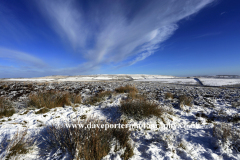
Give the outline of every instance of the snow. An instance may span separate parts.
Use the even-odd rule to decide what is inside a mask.
[[[69,77],[67,78],[63,78],[56,80],[60,82],[71,81],[95,81],[91,78],[93,77]]]
[[[147,124],[156,124],[157,121],[161,126],[158,128],[147,129],[141,128],[139,130],[133,129],[131,137],[134,148],[134,156],[130,159],[134,160],[145,159],[195,159],[201,160],[206,159],[213,159],[217,160],[222,159],[220,152],[214,149],[212,142],[213,139],[210,133],[213,126],[213,124],[204,123],[205,119],[201,119],[202,123],[198,123],[192,120],[194,113],[202,110],[202,107],[194,105],[189,113],[187,113],[178,109],[174,109],[175,115],[166,114],[164,118],[168,125],[176,126],[171,128],[165,127],[165,125],[161,119],[156,117],[148,118],[140,121],[130,120],[128,124],[136,124],[140,125]],[[27,114],[23,114],[25,110],[15,114],[11,117],[1,119],[3,124],[0,127],[0,141],[2,141],[5,135],[12,137],[16,132],[25,128],[27,129],[30,135],[39,132],[45,125],[58,124],[70,121],[84,115],[88,117],[94,117],[97,119],[113,119],[120,118],[121,115],[117,112],[120,100],[127,95],[121,94],[123,95],[118,95],[111,100],[105,100],[106,105],[99,105],[93,106],[80,104],[80,106],[75,108],[75,112],[71,106],[53,108],[51,111],[44,114],[35,114],[36,110],[30,110]],[[37,149],[32,149],[30,153],[18,157],[21,159],[39,159],[40,157]],[[214,104],[217,110],[224,109],[230,114],[236,113],[236,109],[228,108],[226,110],[226,104],[219,103],[217,99]],[[239,159],[240,155],[228,154],[224,159]],[[116,154],[115,159],[121,159],[119,153],[114,153],[112,152],[103,159],[109,159],[111,154]],[[0,153],[0,158],[4,156],[5,152]],[[212,109],[207,108],[206,112],[210,111]],[[63,156],[66,158],[69,156],[65,155]],[[58,154],[56,153],[56,159]]]
[[[102,77],[100,76],[93,79],[104,80],[111,80],[115,78],[113,77]]]
[[[37,78],[18,78],[20,79],[16,78],[13,78],[9,79],[5,79],[2,81],[29,81],[44,82],[53,81],[56,79],[51,79]]]
[[[170,76],[158,75],[146,75],[137,74],[133,75],[128,75],[131,76],[134,80],[141,79],[152,79],[163,78],[161,79],[166,78],[176,78],[174,76]]]
[[[126,117],[119,112],[120,101],[126,98],[128,94],[115,94],[112,98],[106,99],[98,104],[94,105],[90,105],[78,104],[78,107],[73,108],[72,106],[58,107],[52,109],[48,112],[43,114],[34,114],[39,109],[31,110],[26,114],[22,114],[27,110],[24,108],[10,117],[5,117],[0,119],[0,159],[4,159],[7,152],[4,148],[1,148],[5,138],[11,139],[16,132],[27,129],[29,136],[39,135],[40,131],[47,125],[56,124],[60,124],[63,122],[70,122],[81,117],[81,116],[86,114],[87,118],[94,117],[94,119],[99,119],[113,121],[126,118],[129,124],[141,126],[148,125],[155,125],[149,128],[140,127],[131,129],[130,143],[131,143],[134,149],[134,155],[130,160],[157,159],[183,160],[187,159],[191,160],[195,159],[200,160],[206,160],[211,159],[216,160],[227,159],[236,160],[240,159],[240,154],[218,145],[212,131],[214,124],[218,124],[222,120],[217,120],[212,123],[207,122],[207,119],[202,117],[196,117],[196,113],[203,113],[207,115],[224,113],[227,118],[239,113],[239,107],[232,107],[230,103],[220,97],[214,97],[212,102],[215,108],[193,105],[192,107],[184,106],[182,108],[172,107],[174,114],[164,113],[161,118],[153,116],[139,121]],[[136,80],[134,81],[151,81],[165,83],[192,84],[196,84],[195,80],[191,78],[168,78],[164,79],[155,77],[155,78]],[[29,149],[29,153],[19,156],[18,159],[33,160],[40,159],[39,150],[36,146]],[[87,76],[85,77],[63,77],[57,81],[77,81],[93,79],[93,76]],[[113,157],[120,160],[123,149],[114,153],[114,148],[112,148],[108,155],[103,158],[103,160],[107,160]],[[58,150],[47,159],[68,159],[70,155],[66,154],[59,158],[60,151]],[[112,77],[108,75],[106,76],[99,75],[94,78],[101,79],[109,79]],[[211,79],[201,79],[206,86],[205,81],[210,82]],[[228,79],[223,79],[217,84],[223,85],[224,80],[230,80]],[[164,103],[162,107],[166,108],[170,107]],[[86,93],[91,91],[89,89],[85,89]],[[216,79],[212,79],[212,81],[216,81]],[[159,125],[158,128],[154,126]]]
[[[174,78],[168,79],[170,78],[165,78],[163,79],[146,79],[134,80],[137,81],[158,81],[162,83],[169,83],[184,84],[197,84],[196,80],[192,79],[184,78],[186,79],[182,78],[183,79],[179,78]]]
[[[240,84],[240,79],[227,79],[211,78],[199,78],[201,82],[205,85],[212,86],[216,86],[231,85]]]

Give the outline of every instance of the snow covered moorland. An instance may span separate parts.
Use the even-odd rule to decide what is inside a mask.
[[[120,74],[112,75],[104,74],[100,74],[98,75],[91,75],[71,76],[53,76],[33,78],[20,78],[0,79],[0,80],[4,81],[23,82],[83,82],[88,81],[86,82],[93,81],[133,81],[131,80],[138,81],[157,81],[161,83],[176,84],[186,84],[195,85],[199,84],[199,80],[203,85],[209,86],[213,86],[240,85],[240,78],[222,77],[224,78],[213,78],[215,77],[209,78],[201,77],[197,79],[193,77],[187,77],[189,78],[183,77],[168,76],[160,75],[155,75],[135,74]]]
[[[239,123],[240,117],[239,113],[240,105],[240,89],[235,87],[209,87],[195,83],[187,83],[195,79],[179,79],[170,81],[172,77],[165,77],[170,83],[162,82],[161,77],[149,77],[141,75],[136,76],[124,75],[116,76],[110,75],[102,76],[89,76],[91,81],[83,80],[79,77],[44,77],[44,80],[10,80],[4,79],[0,84],[0,159],[125,159],[131,159],[135,160],[144,159],[217,159],[240,159],[240,132]]]
[[[234,85],[238,84],[239,86],[240,82],[240,79],[223,79],[217,78],[219,79],[211,78],[200,78],[200,79],[204,85],[213,86],[217,86],[230,85]]]

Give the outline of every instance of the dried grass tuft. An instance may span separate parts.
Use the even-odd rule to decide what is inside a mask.
[[[173,99],[173,94],[169,92],[165,93],[165,99]]]
[[[15,112],[14,108],[12,107],[12,103],[7,99],[3,97],[0,97],[0,118],[4,117],[2,116],[8,117],[12,116]]]
[[[148,101],[144,99],[129,99],[125,101],[122,101],[121,104],[120,111],[128,116],[133,118],[137,120],[140,120],[147,117],[151,116],[155,116],[160,117],[162,114],[164,110],[163,109],[159,107],[159,105],[153,102]]]
[[[48,91],[43,91],[45,92],[40,92],[36,94],[31,94],[29,97],[28,106],[33,106],[37,108],[45,108],[52,109],[50,108],[58,107],[66,105],[71,105],[71,103],[81,103],[81,96],[76,94],[66,92]]]
[[[119,144],[118,148],[126,148],[125,152],[122,156],[126,159],[130,158],[133,154],[132,146],[128,143],[130,132],[128,129],[116,128],[111,128],[107,129],[99,127],[89,129],[85,127],[91,123],[99,126],[109,124],[105,121],[94,120],[92,119],[82,121],[76,121],[70,124],[56,125],[48,126],[44,129],[48,132],[47,133],[43,139],[45,146],[43,150],[47,155],[46,151],[50,152],[54,149],[59,149],[63,152],[70,154],[72,159],[81,159],[90,160],[94,159],[99,160],[101,159],[109,153],[111,145],[113,140],[117,140]],[[45,133],[47,132],[42,132]]]
[[[27,130],[23,130],[25,131],[18,131],[13,137],[8,144],[6,148],[7,152],[7,154],[5,158],[7,160],[13,158],[11,157],[15,157],[15,159],[19,159],[15,156],[18,156],[20,154],[24,154],[28,153],[28,147],[32,146],[33,144],[33,139],[29,138],[27,138]]]
[[[119,93],[125,93],[136,92],[137,94],[138,91],[136,87],[128,85],[124,86],[122,86],[115,89],[116,92]]]
[[[193,104],[193,100],[192,97],[189,97],[185,95],[181,95],[180,97],[179,95],[179,102],[180,106],[187,105],[185,106],[190,106],[190,108]]]

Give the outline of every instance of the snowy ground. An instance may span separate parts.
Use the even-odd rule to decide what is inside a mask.
[[[218,79],[210,78],[199,78],[200,80],[203,84],[203,85],[214,86],[218,86],[229,85],[233,85],[240,84],[240,79],[222,79],[216,78]]]
[[[160,128],[133,130],[131,137],[134,147],[134,155],[131,159],[137,160],[142,159],[197,159],[201,160],[206,159],[206,160],[213,159],[217,160],[224,159],[239,159],[240,155],[238,154],[223,150],[222,148],[218,150],[214,149],[214,140],[212,136],[212,130],[213,124],[206,123],[204,118],[199,118],[200,122],[195,125],[198,120],[193,120],[196,112],[203,110],[200,106],[193,106],[188,114],[178,109],[174,109],[175,115],[168,115],[164,116],[165,122],[169,125],[173,125],[173,128],[169,128],[164,127],[163,121],[159,118],[154,117],[139,121],[130,120],[128,124],[146,124],[155,125],[159,124]],[[53,109],[48,113],[36,115],[33,110],[21,116],[26,111],[23,110],[17,114],[15,114],[11,117],[1,119],[0,133],[1,133],[0,141],[3,141],[3,135],[10,137],[19,130],[28,129],[28,134],[31,135],[41,130],[45,125],[49,125],[59,123],[62,121],[70,121],[83,115],[88,117],[93,116],[100,119],[115,119],[116,117],[120,118],[121,115],[117,112],[121,96],[116,96],[111,104],[108,99],[104,105],[92,106],[79,105],[74,112],[72,107],[68,106],[64,108],[60,107]],[[18,159],[40,159],[41,157],[38,153],[38,148],[33,148],[28,154],[19,156]],[[223,109],[226,110],[226,104],[215,103],[217,110]],[[237,109],[228,109],[229,114],[237,113]],[[2,152],[0,157],[4,158],[5,152]],[[56,154],[55,156],[48,158],[59,158]],[[120,155],[114,156],[120,158]],[[207,112],[211,112],[209,109]],[[105,159],[110,156],[110,154]],[[115,154],[117,153],[110,153]]]
[[[144,79],[134,80],[137,81],[157,81],[162,83],[166,83],[181,84],[197,84],[197,81],[192,78],[170,78],[171,79],[167,78],[162,79],[158,78],[160,79]]]
[[[118,94],[95,105],[89,105],[79,104],[74,110],[72,106],[58,107],[44,114],[34,114],[39,109],[31,110],[26,114],[27,108],[22,108],[12,116],[0,119],[0,143],[4,142],[5,138],[11,139],[15,132],[27,129],[29,136],[35,136],[47,125],[60,123],[63,121],[71,121],[84,115],[98,119],[104,119],[112,121],[119,119],[127,119],[128,124],[148,125],[155,125],[149,128],[132,129],[131,137],[131,143],[134,149],[134,156],[130,159],[134,160],[149,159],[172,159],[207,160],[212,159],[216,160],[231,159],[236,160],[240,159],[240,154],[230,146],[223,146],[218,144],[216,139],[213,135],[213,130],[214,124],[218,124],[222,121],[227,123],[237,113],[239,118],[240,107],[239,103],[234,108],[228,97],[231,95],[233,100],[239,100],[239,90],[233,89],[226,90],[222,89],[194,87],[196,88],[180,87],[178,92],[176,86],[165,86],[158,82],[149,83],[135,82],[130,82],[135,85],[140,89],[145,89],[149,95],[154,89],[160,97],[155,100],[165,108],[173,110],[174,114],[165,113],[161,118],[151,117],[138,121],[134,120],[123,115],[119,111],[120,101],[126,98],[127,94]],[[195,98],[193,107],[186,106],[180,107],[175,104],[176,99],[164,99],[164,92],[174,92],[178,93],[181,89],[186,94],[193,94]],[[18,156],[17,159],[40,159],[39,150],[36,143],[27,154]],[[121,152],[114,152],[112,149],[109,154],[102,159],[112,159],[109,157],[116,157],[113,159],[120,159]],[[68,155],[59,155],[56,150],[56,153],[49,155],[48,159],[68,159]],[[0,145],[0,159],[4,159],[7,152],[6,148]],[[231,121],[228,123],[237,128],[239,127],[239,123],[232,123]],[[85,96],[90,94],[90,90],[85,89],[83,95]],[[215,107],[210,107],[201,103],[206,101]],[[111,86],[118,85],[118,82],[108,85]],[[204,115],[206,116],[197,116],[197,114]],[[214,118],[210,122],[209,119]],[[90,87],[90,84],[85,85]]]
[[[39,79],[29,78],[14,78],[10,79],[5,79],[1,81],[16,81],[16,82],[20,81],[24,81],[37,82],[48,82],[53,81],[56,79],[43,78]]]

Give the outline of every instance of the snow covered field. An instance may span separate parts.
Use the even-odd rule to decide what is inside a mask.
[[[32,78],[14,78],[12,79],[5,79],[2,81],[14,81],[18,82],[19,81],[23,81],[38,82],[48,82],[53,81],[56,79],[44,78],[40,78],[36,79]]]
[[[215,86],[231,85],[240,84],[240,79],[220,79],[216,78],[218,79],[210,78],[199,78],[200,80],[204,85]]]
[[[8,83],[9,86],[0,87],[1,96],[5,96],[14,99],[14,104],[16,104],[17,112],[11,116],[0,118],[0,159],[5,159],[9,152],[7,145],[17,132],[27,130],[27,136],[39,139],[44,136],[41,131],[48,125],[62,124],[64,122],[71,122],[77,119],[83,121],[82,117],[113,121],[126,120],[129,125],[141,126],[138,128],[132,128],[129,142],[132,146],[134,155],[130,159],[134,160],[145,159],[172,159],[207,160],[211,159],[216,160],[220,160],[231,159],[236,160],[240,159],[240,138],[240,131],[233,133],[238,133],[237,139],[233,139],[229,134],[225,142],[221,137],[224,131],[220,131],[216,135],[216,126],[226,123],[232,128],[239,129],[240,89],[228,89],[197,87],[163,84],[157,81],[150,82],[146,83],[142,81],[133,81],[129,82],[69,82],[64,82],[54,84],[40,85],[35,84],[28,89],[24,89],[33,92],[52,89],[57,90],[66,90],[74,92],[79,91],[84,100],[101,90],[108,90],[113,91],[116,87],[123,86],[127,84],[134,86],[139,90],[139,94],[144,94],[150,100],[156,102],[159,106],[165,109],[171,110],[171,112],[164,112],[160,117],[152,116],[140,120],[136,120],[120,112],[121,102],[128,98],[128,93],[114,94],[93,105],[87,104],[75,104],[53,108],[49,112],[41,114],[35,114],[40,109],[28,109],[23,101],[18,100],[28,96],[28,92],[15,99],[16,89],[21,93],[21,86],[26,87],[25,83],[17,85],[13,83]],[[69,159],[69,153],[55,149],[44,158],[38,153],[43,150],[37,139],[36,142],[28,149],[28,153],[15,156],[16,159]],[[117,151],[114,150],[115,143],[113,140],[109,154],[103,158],[104,160],[113,159],[121,159],[124,149]],[[192,95],[193,101],[193,106],[179,105],[179,95]],[[171,93],[176,96],[172,98],[165,97],[166,93]]]
[[[161,79],[163,78],[159,79],[161,78],[157,79],[144,79],[134,80],[137,81],[157,81],[163,83],[167,83],[182,84],[197,84],[196,80],[195,80],[191,78],[192,79],[188,78],[190,79],[186,78],[167,78]]]

